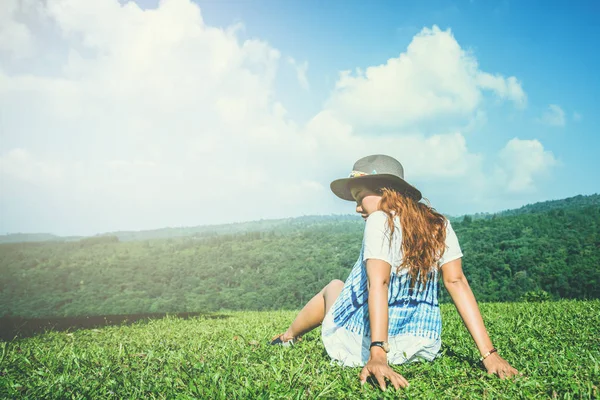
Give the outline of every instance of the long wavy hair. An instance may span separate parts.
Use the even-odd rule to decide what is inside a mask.
[[[390,237],[392,237],[395,228],[393,216],[398,215],[402,229],[402,261],[396,271],[407,267],[411,282],[411,288],[417,283],[424,289],[431,272],[438,267],[438,263],[445,250],[446,228],[446,221],[445,217],[428,204],[422,203],[391,189],[385,188],[377,190],[381,194],[380,209],[386,213],[390,230]]]

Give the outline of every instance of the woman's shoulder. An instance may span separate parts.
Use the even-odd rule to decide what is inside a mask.
[[[387,220],[387,215],[384,211],[380,210],[377,210],[373,212],[367,217],[367,221],[383,221]]]
[[[367,225],[371,224],[372,225],[383,225],[387,226],[388,224],[389,214],[381,210],[378,210],[371,213],[367,218]],[[398,227],[400,226],[400,221],[399,217],[392,212],[391,216],[393,217],[394,224]]]
[[[377,229],[381,229],[389,227],[388,220],[388,214],[382,210],[378,210],[373,212],[367,217],[366,222],[366,228],[367,230],[371,228]],[[396,216],[394,219],[394,224],[397,225],[399,224],[399,220]]]
[[[390,232],[390,227],[387,213],[380,210],[378,210],[373,212],[367,217],[365,227],[365,235],[378,235],[383,234],[388,235]],[[394,222],[394,234],[398,233],[401,229],[399,219],[396,215],[393,220]]]

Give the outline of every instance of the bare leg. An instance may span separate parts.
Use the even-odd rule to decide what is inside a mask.
[[[326,314],[334,303],[343,288],[344,282],[340,280],[333,280],[327,285],[305,305],[303,309],[299,313],[293,322],[283,335],[283,341],[287,341],[302,335],[319,326],[322,322]]]

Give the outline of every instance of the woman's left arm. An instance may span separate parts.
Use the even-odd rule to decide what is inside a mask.
[[[482,357],[494,348],[485,327],[475,298],[462,269],[461,258],[443,264],[442,271],[444,284],[450,295],[467,329],[471,335]],[[520,373],[514,368],[495,351],[483,360],[483,363],[489,373],[497,374],[502,380],[503,379]]]

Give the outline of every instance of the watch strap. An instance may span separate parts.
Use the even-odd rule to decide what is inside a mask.
[[[370,343],[370,349],[375,346],[380,347],[387,353],[388,351],[389,353],[389,346],[386,342],[382,341],[375,341]]]

